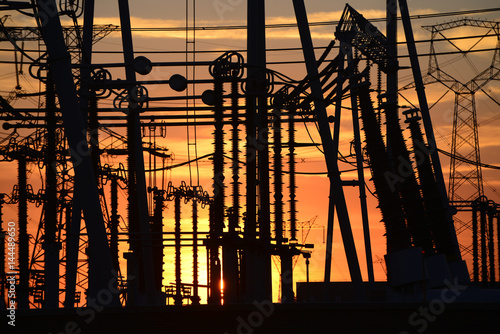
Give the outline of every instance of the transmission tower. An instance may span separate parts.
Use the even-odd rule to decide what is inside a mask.
[[[422,27],[431,32],[430,55],[427,83],[439,82],[452,91],[455,95],[452,136],[449,184],[449,201],[459,210],[470,210],[476,200],[484,198],[483,182],[481,166],[475,93],[482,91],[497,104],[499,103],[490,95],[484,91],[484,87],[492,80],[497,80],[500,76],[500,22],[468,19],[466,18],[446,23]],[[456,49],[463,54],[467,61],[471,62],[467,57],[468,53],[483,39],[492,36],[496,36],[497,42],[492,61],[489,67],[482,71],[469,81],[464,83],[453,77],[441,69],[438,62],[435,47],[436,38],[444,39]],[[465,26],[482,28],[488,30],[480,39],[467,50],[463,50],[453,42],[445,36],[443,32]],[[467,231],[473,231],[473,239],[472,244],[461,244],[461,253],[472,255],[477,264],[477,235],[474,231],[474,216],[467,219],[460,219],[464,217],[455,217],[457,234]],[[476,266],[474,266],[474,277],[478,277]],[[492,231],[481,231],[480,234],[494,233]]]
[[[16,74],[16,80],[17,84],[14,91],[7,97],[7,102],[14,100],[24,93],[19,82],[19,75],[23,73],[22,68],[27,54],[24,49],[24,42],[36,42],[40,43],[42,39],[41,33],[38,27],[13,27],[7,25],[11,15],[6,15],[0,18],[0,42],[9,41],[14,47]],[[68,49],[71,55],[71,60],[73,64],[80,64],[82,60],[81,44],[82,46],[82,32],[83,28],[76,20],[73,26],[69,26],[63,27],[64,38]],[[118,26],[110,24],[106,25],[94,25],[93,30],[93,45],[102,39],[118,29]],[[41,57],[34,62],[36,66],[31,66],[30,71],[33,77],[42,75],[41,70],[46,70],[47,54],[42,52]],[[75,78],[79,78],[79,68],[72,69]],[[17,52],[22,54],[18,61]],[[38,45],[42,47],[43,43]]]

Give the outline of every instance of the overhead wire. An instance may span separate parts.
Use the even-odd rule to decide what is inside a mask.
[[[433,39],[435,40],[427,39],[417,40],[414,42],[418,44],[423,43],[428,43],[432,41],[437,42],[445,41],[450,40],[463,40],[484,37],[494,37],[497,35],[485,35],[481,35],[459,36],[451,37],[444,39]],[[150,47],[149,50],[141,50],[140,53],[143,54],[183,54],[187,51],[183,50],[153,50],[152,51]],[[285,47],[281,48],[267,48],[265,52],[273,52],[294,51],[301,52],[303,48],[297,47]],[[123,51],[115,50],[93,50],[93,54],[119,54]],[[196,50],[195,52],[199,54],[202,53],[208,53],[208,54],[225,52],[225,50]],[[234,52],[244,53],[248,50],[244,49],[233,49]],[[317,46],[313,48],[316,50],[322,50],[328,48],[325,46]],[[0,48],[0,52],[6,52],[13,51],[12,49]],[[22,49],[26,52],[38,52],[38,50]],[[401,45],[405,45],[405,41],[400,41],[395,44]],[[338,48],[338,46],[334,46],[333,48]],[[193,53],[193,51],[188,51],[189,53]],[[103,40],[101,43],[106,44]],[[121,44],[116,43],[117,46]],[[109,43],[115,45],[114,43]]]
[[[304,64],[304,60],[292,60],[288,61],[270,61],[266,63],[269,65],[283,65],[300,64]],[[418,57],[427,57],[433,55],[450,55],[459,54],[463,56],[464,52],[456,51],[449,51],[447,52],[443,52],[431,54],[432,53],[419,53]],[[486,49],[471,50],[464,53],[475,53],[482,52],[495,51],[497,48],[484,48]],[[0,64],[15,64],[15,61],[10,61],[0,60]],[[405,58],[409,58],[409,55],[398,55],[397,58],[400,59]],[[102,67],[107,65],[109,66],[112,64],[98,64]],[[361,57],[360,60],[367,60],[367,58]],[[156,66],[161,66],[161,64],[157,64]],[[116,67],[115,63],[112,65]],[[196,65],[198,64],[193,64]]]
[[[439,17],[465,15],[500,11],[500,8],[489,8],[485,9],[462,11],[449,12],[417,15],[413,15],[411,19],[425,19]],[[246,25],[236,26],[223,26],[201,27],[196,27],[195,24],[191,30],[223,30],[246,29]],[[132,31],[180,31],[184,29],[187,31],[190,27],[186,26],[186,28],[179,27],[163,28],[133,28]],[[327,21],[323,22],[311,22],[309,26],[321,26],[338,25],[338,21]],[[272,24],[265,27],[269,29],[295,27],[296,23],[291,23],[289,24]],[[275,74],[285,82],[299,82],[284,75],[278,74],[278,72],[274,71]],[[271,49],[270,51],[300,50],[300,48],[281,48],[279,49]],[[375,18],[369,20],[372,22],[381,22],[385,21],[385,18]],[[473,52],[490,51],[496,49],[469,50],[465,53]],[[315,143],[309,130],[306,124],[306,130],[312,142]],[[272,64],[283,64],[298,63],[289,61],[287,62],[275,62]],[[463,54],[463,52],[444,52],[437,54],[454,54],[458,53]],[[413,106],[415,106],[401,94],[400,94],[405,100]],[[444,97],[445,93],[433,106],[439,102]],[[349,163],[345,157],[340,154],[344,161]],[[205,156],[191,160],[193,161],[197,161]],[[408,57],[405,55],[401,55],[398,58]],[[489,96],[489,97],[498,104],[499,102]],[[180,164],[171,166],[171,168],[175,168]],[[421,55],[419,56],[428,56],[428,54]],[[27,54],[27,58],[32,59]],[[216,51],[207,51],[211,53]],[[196,51],[200,53],[204,51]],[[319,146],[318,149],[322,152]],[[473,69],[477,71],[474,66]],[[98,53],[101,51],[95,51]]]
[[[471,160],[464,157],[460,155],[454,155],[451,153],[441,149],[437,148],[438,151],[443,154],[451,158],[453,158],[462,162],[473,165],[482,167],[483,168],[493,169],[500,170],[500,166],[493,165]]]

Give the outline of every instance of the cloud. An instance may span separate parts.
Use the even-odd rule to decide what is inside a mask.
[[[175,20],[157,19],[151,19],[139,17],[131,17],[131,23],[133,28],[166,28],[166,29],[154,31],[150,30],[140,31],[134,31],[134,36],[146,38],[165,38],[186,39],[186,33],[182,30],[185,26],[185,22],[184,18]],[[201,20],[196,22],[196,26],[202,30],[196,30],[196,36],[197,40],[219,40],[223,39],[232,40],[246,40],[246,34],[244,29],[214,29],[216,20]],[[294,27],[277,28],[267,29],[267,39],[299,39],[298,29]],[[338,21],[341,17],[343,11],[333,11],[331,12],[317,12],[309,14],[308,18],[310,23],[319,22]],[[335,27],[332,25],[311,27],[311,32],[313,39],[330,40],[334,38],[334,33]],[[266,18],[266,25],[296,24],[296,20],[294,16],[278,16]],[[97,17],[94,24],[111,24],[120,25],[119,17]],[[385,11],[379,10],[366,10],[361,13],[368,19],[385,17]],[[246,25],[246,20],[224,20],[224,26],[242,26]],[[415,10],[415,15],[432,13],[435,11],[428,9]],[[375,24],[380,30],[384,31],[385,22],[381,22]]]
[[[145,28],[146,30],[142,31],[134,31],[133,36],[139,38],[186,39],[186,34],[183,29],[185,26],[185,21],[184,17],[177,19],[155,19],[133,16],[131,18],[131,25],[135,28]],[[214,29],[214,27],[220,27],[219,20],[215,19],[211,20],[198,20],[195,25],[201,29],[196,31],[196,40],[246,40],[246,33],[244,29]],[[283,28],[277,28],[267,29],[267,38],[271,40],[276,39],[299,39],[298,29],[294,27],[285,27]],[[319,22],[338,21],[341,17],[343,11],[331,11],[329,12],[319,12],[309,13],[308,18],[310,23]],[[311,27],[311,33],[314,40],[329,40],[334,39],[334,33],[335,27],[332,25]],[[295,24],[296,20],[294,16],[275,16],[266,18],[266,24],[270,25],[291,24]],[[20,14],[14,14],[8,23],[15,23],[16,26],[35,26],[34,19]],[[107,17],[95,17],[93,22],[97,25],[104,25],[111,24],[120,26],[120,20],[118,16],[109,16]],[[381,10],[371,9],[360,11],[367,19],[380,18],[385,18],[385,11]],[[234,19],[225,19],[223,26],[242,26],[246,25],[246,19],[242,20]],[[415,15],[432,13],[436,12],[430,9],[421,9],[413,12]],[[73,22],[67,18],[61,16],[62,26],[72,26]],[[383,33],[385,29],[385,22],[376,22],[375,24]],[[113,36],[117,37],[120,35],[115,33]],[[404,38],[403,33],[399,38]],[[147,28],[153,29],[148,31]]]

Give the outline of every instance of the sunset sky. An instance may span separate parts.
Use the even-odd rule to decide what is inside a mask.
[[[326,175],[299,175],[297,192],[299,221],[304,222],[317,218],[307,240],[315,245],[311,261],[311,281],[323,280],[325,243],[323,234],[328,212],[328,184]],[[140,0],[130,2],[133,28],[155,28],[186,27],[185,1]],[[185,51],[185,31],[133,31],[135,54],[146,56],[154,62],[182,61],[187,59],[183,53],[149,53],[153,51]],[[499,106],[479,92],[476,97],[482,162],[500,166],[498,133],[500,126]],[[196,2],[196,27],[246,25],[246,0],[203,0]],[[196,61],[211,61],[227,50],[246,50],[246,31],[242,29],[196,30],[196,50],[205,52],[196,54]],[[470,57],[473,67],[460,55],[445,55],[438,58],[443,70],[465,83],[492,63],[493,51],[476,53]],[[454,95],[450,91],[430,110],[438,147],[446,151],[450,151]],[[421,1],[409,0],[410,15],[499,7],[498,2],[493,0],[463,1]],[[384,263],[380,262],[386,251],[384,231],[375,197],[368,195],[375,280],[385,280]],[[168,127],[165,138],[157,138],[158,144],[168,148],[175,156],[175,160],[166,162],[174,165],[188,160],[187,130],[183,127]],[[364,279],[367,279],[357,188],[344,188]],[[344,2],[308,0],[306,6],[310,22],[338,21],[345,6]],[[94,63],[119,63],[123,61],[122,54],[105,52],[121,50],[120,34],[116,31],[94,46]],[[300,47],[297,28],[268,28],[267,33],[267,48],[272,49]],[[301,172],[325,172],[324,155],[312,146],[297,149],[297,169]],[[295,23],[292,1],[274,0],[268,2],[266,9],[266,24]],[[334,258],[332,266],[332,280],[350,280],[339,231],[336,220],[334,235]],[[117,1],[97,1],[95,24],[119,24]],[[198,184],[211,193],[212,164],[208,158],[199,161],[199,180],[195,164],[191,164],[192,185]],[[367,18],[385,18],[385,1],[364,1],[348,3]],[[486,197],[500,202],[500,171],[483,169]],[[198,157],[213,152],[212,127],[198,126],[197,131]],[[430,33],[420,27],[455,20],[463,17],[449,17],[416,20],[412,22],[416,40],[430,40]],[[342,116],[340,152],[349,156],[352,137],[350,110],[346,110]],[[0,192],[10,193],[16,181],[16,164],[3,162],[0,178]],[[0,93],[4,97],[15,88],[14,64],[1,64]],[[325,47],[334,37],[335,25],[311,27],[314,46]],[[186,75],[186,67],[156,67],[145,77],[137,76],[141,80],[154,80],[167,79],[175,73]],[[281,50],[267,52],[267,62],[304,60],[300,50]],[[268,67],[298,80],[305,76],[304,64],[272,65]],[[167,172],[165,182],[171,181],[176,187],[183,181],[190,184],[189,167],[180,167]],[[298,126],[297,141],[302,143],[321,142],[314,124],[308,124],[312,140],[303,125]],[[433,105],[447,90],[436,82],[426,89],[429,105]],[[169,247],[166,251],[164,284],[173,283],[173,254]],[[174,92],[166,85],[149,85],[150,97],[184,95]],[[5,22],[7,26],[34,26],[31,18],[12,13],[12,18]],[[444,33],[447,37],[483,34],[487,31],[471,28],[461,28]],[[27,92],[36,92],[39,83],[30,78],[26,69],[20,83]],[[36,193],[41,186],[39,166],[31,165],[30,181]],[[173,202],[164,211],[165,231],[173,231]],[[13,61],[12,47],[7,41],[1,45],[0,61]],[[191,278],[190,252],[186,251],[183,261],[183,280],[189,282]],[[35,234],[40,212],[30,204],[30,233]],[[17,205],[5,205],[4,221],[17,220]],[[299,258],[295,273],[296,281],[305,281],[304,258]],[[496,47],[496,38],[490,37],[481,41],[474,49],[487,49]],[[500,12],[466,16],[473,19],[500,20]],[[399,72],[400,87],[412,82],[411,71],[407,69]],[[492,81],[485,89],[494,98],[500,97],[500,84]],[[151,102],[150,106],[184,106],[184,101]],[[15,101],[14,107],[36,107],[36,99]],[[183,230],[189,229],[190,208],[186,206],[183,210]],[[435,44],[438,52],[453,51],[453,47],[446,41]],[[440,155],[446,182],[449,174],[449,157]],[[211,78],[206,67],[196,67],[196,78]],[[411,103],[418,104],[413,90],[401,92]],[[121,215],[126,218],[125,192],[120,192]],[[455,42],[462,49],[466,49],[479,39]],[[429,52],[429,43],[418,43],[418,51],[425,54]],[[117,164],[122,158],[104,157],[102,163]],[[202,221],[201,231],[207,229],[207,212],[199,214]],[[428,57],[419,57],[423,73],[427,71]],[[122,69],[113,69],[113,78],[126,78]],[[341,175],[344,180],[356,179],[355,172],[346,172]],[[112,99],[99,102],[99,107],[111,107]],[[196,86],[196,94],[200,94],[211,86]],[[407,55],[406,45],[399,45],[399,55]],[[404,41],[402,26],[399,22],[399,42]],[[26,43],[26,49],[35,50],[36,43]],[[384,23],[379,21],[376,26],[385,33]],[[408,66],[408,58],[401,58],[400,65]],[[229,163],[225,165],[227,172],[226,180],[230,179]],[[2,129],[0,135],[3,139],[9,133]],[[200,255],[200,265],[203,269],[205,259]],[[350,170],[350,165],[341,165],[342,170]],[[192,127],[190,133],[191,142],[195,131]],[[400,106],[409,104],[400,98]],[[369,171],[365,170],[365,178],[370,179]],[[64,24],[70,24],[69,20],[62,19]],[[144,156],[148,170],[148,156]],[[225,133],[229,139],[229,126]],[[373,184],[367,185],[373,192]],[[373,86],[376,81],[373,71]],[[123,129],[114,129],[123,134]],[[121,251],[127,250],[124,243]],[[226,144],[227,153],[231,148]]]

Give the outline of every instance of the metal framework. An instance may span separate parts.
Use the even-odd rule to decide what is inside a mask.
[[[449,197],[451,201],[471,201],[484,195],[481,168],[476,109],[475,94],[492,80],[496,80],[500,75],[500,22],[466,19],[456,21],[430,26],[422,27],[431,33],[430,57],[428,70],[429,78],[426,83],[439,82],[455,93],[455,98],[452,137],[452,156],[450,170]],[[497,45],[490,66],[465,83],[461,82],[445,72],[439,65],[436,54],[434,41],[438,35],[446,40],[446,36],[441,32],[465,26],[486,28],[487,31],[480,40],[488,36],[497,36]],[[474,46],[467,50],[462,50],[450,40],[450,44],[466,55]],[[460,157],[473,161],[474,165],[466,164],[454,157]]]
[[[294,303],[294,265],[302,254],[308,265],[311,253],[297,229],[307,228],[306,237],[316,218],[306,223],[298,222],[296,154],[302,146],[322,146],[328,171],[329,198],[324,285],[327,297],[331,275],[334,220],[338,221],[355,300],[366,301],[374,281],[364,168],[370,167],[387,236],[387,258],[390,287],[407,297],[426,288],[422,264],[435,256],[442,267],[450,269],[460,256],[446,196],[437,150],[426,150],[435,144],[406,2],[400,1],[406,36],[421,109],[405,111],[414,150],[408,149],[400,122],[397,100],[396,16],[392,13],[388,39],[349,4],[345,8],[335,35],[341,42],[339,55],[333,55],[334,40],[317,61],[303,0],[292,0],[308,76],[299,81],[267,68],[266,49],[265,0],[248,1],[248,49],[246,60],[240,53],[227,51],[212,61],[195,60],[195,0],[186,3],[186,55],[186,62],[153,62],[134,53],[128,0],[118,0],[124,61],[94,65],[92,45],[118,28],[111,25],[94,27],[94,1],[60,0],[58,13],[73,18],[74,27],[62,28],[58,17],[46,11],[55,6],[56,0],[35,0],[38,28],[14,28],[5,26],[6,17],[0,19],[0,41],[12,42],[16,53],[26,54],[18,41],[44,41],[44,56],[31,60],[31,76],[44,83],[44,109],[15,109],[0,96],[0,118],[6,131],[11,130],[10,141],[0,148],[1,159],[18,162],[18,181],[8,202],[0,195],[0,205],[17,204],[19,213],[19,308],[41,307],[52,308],[74,308],[85,292],[87,304],[97,299],[101,306],[154,306],[172,302],[177,306],[201,303],[200,288],[207,288],[207,303],[215,305],[266,301],[272,298],[272,259],[280,258],[280,302]],[[175,187],[158,174],[180,166],[189,165],[207,157],[212,160],[213,195],[191,179]],[[344,186],[358,186],[369,285],[364,284]],[[166,126],[187,126],[188,161],[166,167],[171,155],[168,149],[157,144],[156,136],[165,137]],[[472,225],[482,241],[473,246],[494,259],[491,241],[494,228],[493,206],[478,202],[474,208],[481,218]],[[345,99],[350,99],[353,136],[350,162],[339,153],[341,133],[340,123]],[[195,131],[203,125],[213,130],[213,153],[198,157]],[[385,95],[379,82],[378,108],[374,108],[369,70],[374,64],[389,77]],[[454,88],[476,92],[499,73],[497,51],[493,65],[464,88],[451,84]],[[316,124],[322,144],[297,142],[298,122]],[[28,206],[31,201],[43,208],[33,245],[28,234]],[[185,69],[186,77],[177,74],[169,78],[145,78],[155,66]],[[45,186],[36,195],[28,183],[29,167],[38,165]],[[171,249],[174,282],[164,284],[165,249]],[[357,179],[347,181],[340,176],[342,163],[354,165]],[[147,89],[154,85],[167,85],[178,93],[155,96]],[[207,284],[200,283],[200,253],[203,246],[206,257]],[[172,232],[164,226],[164,208],[173,202]],[[184,251],[192,251],[192,275],[186,275]],[[439,69],[435,58],[433,72],[446,84],[453,80]],[[120,217],[120,193],[126,193],[127,217]],[[192,217],[182,219],[182,201],[192,207]],[[208,216],[208,230],[199,230],[199,213]],[[182,101],[181,106],[153,106],[153,102]],[[211,76],[205,79],[197,79],[197,67],[203,67]],[[368,60],[366,68],[359,73],[359,52]],[[408,263],[416,273],[406,275],[401,269]],[[115,69],[123,70],[126,79],[115,79]],[[411,153],[423,155],[423,164],[417,163]],[[397,175],[403,165],[410,171],[403,177]],[[9,9],[32,8],[13,3]],[[200,86],[213,85],[198,96]],[[120,276],[126,264],[126,283]],[[334,108],[334,116],[328,116],[328,106]],[[84,14],[83,28],[76,20]],[[106,290],[112,296],[102,303]],[[111,130],[120,127],[123,135]],[[126,167],[117,161],[126,158]],[[19,138],[18,131],[29,135]],[[498,34],[498,25],[490,27]],[[419,127],[422,119],[425,135]],[[396,175],[392,183],[387,175]],[[0,277],[1,288],[6,282]]]
[[[388,39],[378,29],[358,12],[349,5],[347,3],[336,30],[335,34],[339,40],[354,46],[368,58],[379,65],[382,71],[386,72],[396,70],[396,66],[397,62],[393,55],[389,52]]]

